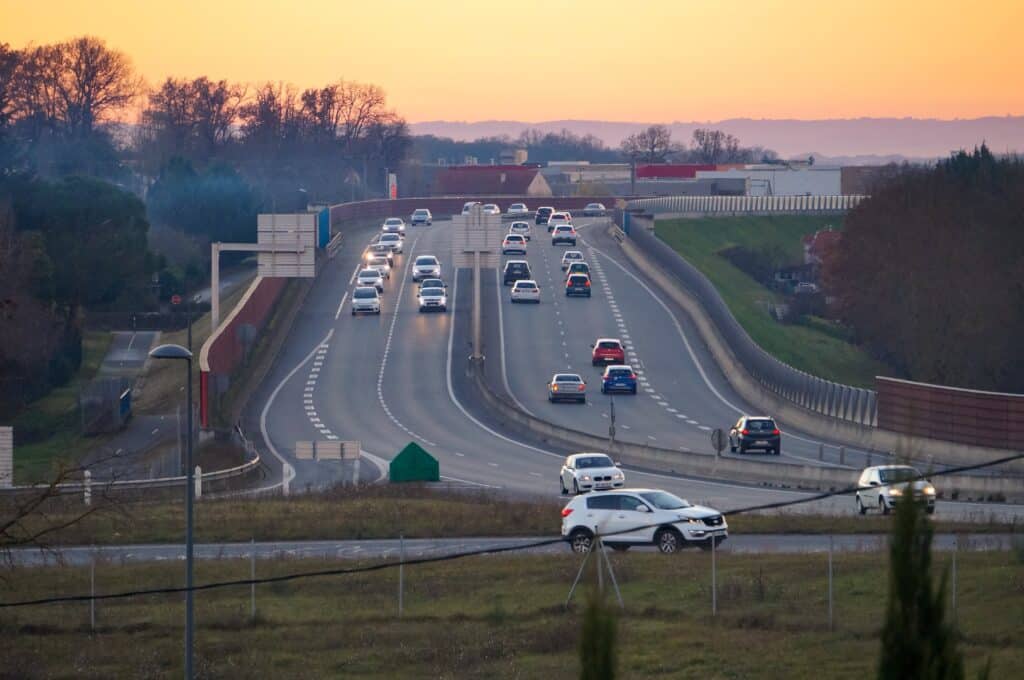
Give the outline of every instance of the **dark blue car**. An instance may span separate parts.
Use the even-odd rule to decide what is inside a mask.
[[[631,394],[637,394],[637,377],[630,366],[626,365],[611,365],[606,367],[602,380],[601,393],[622,392],[627,392]]]

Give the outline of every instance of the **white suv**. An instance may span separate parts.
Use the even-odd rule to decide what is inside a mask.
[[[354,316],[361,312],[365,312],[379,315],[381,311],[379,293],[377,288],[372,286],[359,286],[354,290],[351,302],[351,314]]]
[[[441,265],[436,256],[430,255],[423,255],[417,257],[413,264],[412,279],[415,283],[427,278],[441,278]]]
[[[564,462],[560,474],[560,488],[563,495],[569,493],[570,488],[575,496],[585,491],[619,488],[624,487],[624,474],[610,457],[601,453],[581,453],[569,455]]]
[[[600,534],[604,543],[618,550],[625,550],[634,545],[655,545],[663,554],[675,553],[684,546],[695,545],[710,550],[712,539],[717,545],[728,537],[728,528],[724,515],[711,508],[694,505],[668,492],[652,489],[623,489],[582,495],[571,499],[562,511],[562,536],[570,545],[574,552],[588,552],[593,546],[595,535]]]
[[[896,502],[910,495],[924,502],[927,514],[934,514],[936,493],[935,487],[914,468],[906,465],[884,465],[869,467],[863,470],[857,485],[859,489],[856,493],[856,504],[859,514],[865,514],[870,509],[877,509],[883,514],[888,514]]]

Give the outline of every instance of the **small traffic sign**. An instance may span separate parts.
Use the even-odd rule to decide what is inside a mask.
[[[180,305],[182,300],[181,296],[176,294],[172,295],[170,300],[172,305]]]

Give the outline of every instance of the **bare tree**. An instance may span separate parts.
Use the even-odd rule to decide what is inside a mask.
[[[108,48],[102,39],[86,36],[56,45],[60,59],[60,71],[57,75],[56,89],[62,102],[64,122],[71,135],[86,136],[92,133],[96,125],[104,120],[112,113],[124,109],[142,92],[143,86],[141,79],[136,76],[129,59],[124,53]]]
[[[646,129],[627,137],[622,143],[621,148],[624,154],[635,162],[640,161],[654,163],[664,162],[666,158],[672,151],[671,131],[665,125],[652,125]]]
[[[232,128],[238,117],[240,108],[247,92],[243,86],[229,84],[226,80],[212,81],[204,76],[193,81],[194,108],[193,112],[196,125],[196,133],[204,154],[212,154],[224,146],[231,138]]]
[[[13,117],[15,108],[15,99],[16,77],[21,59],[20,53],[12,49],[5,43],[0,43],[0,130],[7,127]]]

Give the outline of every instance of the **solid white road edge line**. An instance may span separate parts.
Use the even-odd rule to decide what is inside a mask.
[[[496,276],[497,302],[499,321],[499,344],[500,360],[503,383],[507,393],[510,395],[517,407],[531,416],[535,416],[518,398],[511,389],[508,380],[505,352],[505,344],[503,318],[503,298],[504,286],[501,273],[496,267],[495,272]]]
[[[316,344],[313,348],[281,381],[276,387],[268,399],[261,413],[260,420],[260,428],[265,442],[269,450],[282,463],[282,483],[291,481],[295,476],[295,470],[279,452],[274,445],[268,433],[266,423],[267,415],[276,397],[290,379],[307,363],[311,360],[321,346],[329,341],[335,331],[332,327],[321,341]]]
[[[348,295],[348,291],[346,291],[341,300],[337,309],[335,316],[335,320],[338,320],[342,311],[343,307]]]

